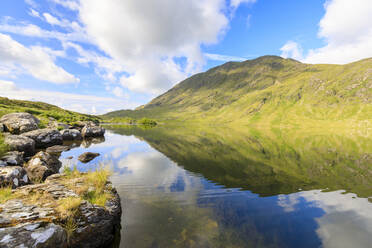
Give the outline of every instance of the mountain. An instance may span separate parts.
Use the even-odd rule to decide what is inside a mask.
[[[348,125],[357,122],[371,124],[372,110],[372,58],[344,65],[314,64],[305,64],[292,59],[286,59],[275,56],[264,56],[256,59],[240,62],[230,62],[193,76],[183,81],[165,93],[157,97],[147,104],[133,111],[129,110],[116,111],[106,114],[103,118],[121,117],[125,116],[137,118],[146,117],[170,121],[174,120],[183,121],[207,121],[215,123],[237,122],[242,123],[281,124],[286,123],[290,124],[317,123],[322,125],[340,123]]]

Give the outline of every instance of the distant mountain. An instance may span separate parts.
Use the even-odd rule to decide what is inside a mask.
[[[264,56],[256,59],[243,62],[229,62],[188,78],[165,93],[157,97],[147,104],[133,111],[129,110],[115,111],[102,116],[107,118],[128,116],[133,117],[149,117],[164,120],[225,122],[238,122],[276,124],[283,123],[300,124],[305,121],[309,122],[320,121],[327,125],[329,121],[334,122],[353,123],[363,121],[372,124],[372,58],[344,65],[314,64],[305,64],[292,59],[286,59],[275,56]]]

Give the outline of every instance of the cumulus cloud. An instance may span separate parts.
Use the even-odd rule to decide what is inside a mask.
[[[327,44],[323,47],[315,49],[311,49],[303,58],[303,61],[309,63],[330,63],[343,64],[348,63],[368,57],[372,57],[372,1],[368,0],[356,0],[352,1],[346,0],[328,0],[325,5],[325,10],[326,12],[319,24],[319,37],[325,40]],[[291,57],[299,55],[296,50],[300,45],[294,43],[286,47],[285,47],[288,43],[281,49],[286,48],[291,51],[287,54]]]
[[[64,70],[63,68],[56,65],[53,60],[53,57],[49,55],[43,47],[36,46],[29,48],[26,47],[14,40],[9,36],[0,33],[0,55],[1,59],[0,64],[6,67],[20,67],[24,68],[26,72],[38,79],[58,84],[69,83],[74,83],[79,82],[79,79]]]
[[[301,46],[297,43],[293,41],[288,41],[284,46],[280,48],[281,52],[282,52],[281,56],[285,58],[292,58],[297,60],[301,60],[303,57],[302,53],[303,53]]]
[[[81,6],[79,10],[80,18],[84,24],[88,33],[99,47],[114,59],[122,63],[129,75],[120,79],[123,86],[135,91],[157,94],[167,89],[190,74],[201,69],[204,61],[200,49],[200,45],[216,43],[227,27],[228,19],[224,14],[225,2],[221,0],[201,0],[179,1],[170,0],[130,1],[109,0],[104,2],[104,8],[101,0],[81,0]],[[187,64],[185,68],[181,68],[173,60],[178,57],[186,57]]]
[[[92,95],[88,95],[65,93],[53,91],[33,90],[26,89],[20,88],[12,81],[8,81],[0,80],[0,96],[7,97],[11,99],[15,99],[37,101],[41,101],[62,107],[63,108],[75,111],[82,113],[97,114],[102,114],[107,112],[107,108],[111,107],[111,108],[116,110],[120,109],[124,106],[131,108],[138,106],[138,103],[132,103],[126,100],[118,99],[107,97],[100,97]]]

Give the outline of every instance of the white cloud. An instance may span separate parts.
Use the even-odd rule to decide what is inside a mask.
[[[248,59],[246,58],[236,56],[224,55],[218,54],[204,53],[204,56],[209,59],[211,60],[218,61],[226,61],[224,62],[233,61],[244,61]]]
[[[29,15],[35,17],[40,18],[40,16],[39,12],[38,12],[35,10],[31,8],[29,12]]]
[[[75,10],[74,11],[78,10],[79,6],[79,3],[75,1],[63,0],[49,0],[51,1],[62,6],[71,10]]]
[[[167,89],[190,74],[201,69],[204,62],[200,49],[200,44],[207,44],[216,43],[227,27],[228,19],[224,14],[225,2],[221,0],[200,0],[178,1],[171,0],[123,1],[115,0],[105,1],[104,6],[100,0],[81,0],[81,6],[79,11],[81,20],[84,24],[88,33],[99,47],[114,59],[123,64],[129,76],[121,78],[122,84],[132,90],[137,91],[157,94]],[[186,57],[188,66],[183,70],[172,60],[176,57]]]
[[[115,96],[120,97],[124,97],[125,95],[123,89],[119,87],[115,87],[112,91]]]
[[[292,58],[297,60],[301,60],[303,57],[302,53],[303,53],[301,46],[297,43],[293,41],[288,41],[284,46],[280,48],[281,52],[282,52],[281,56],[285,58]]]
[[[0,96],[7,97],[11,99],[15,99],[37,101],[41,101],[55,105],[67,109],[75,111],[82,113],[97,114],[101,114],[106,113],[106,109],[109,107],[116,110],[121,109],[125,106],[127,108],[134,108],[140,104],[134,102],[130,102],[124,99],[116,99],[108,97],[100,97],[92,95],[88,95],[65,93],[53,91],[33,90],[18,88],[14,82],[10,81],[6,81],[0,80]]]
[[[255,0],[231,0],[230,2],[230,6],[234,8],[240,7],[239,6],[240,4],[245,3],[254,3],[257,1]]]
[[[40,80],[48,81],[54,83],[58,84],[69,83],[74,83],[79,82],[79,79],[67,72],[62,68],[56,65],[53,60],[53,57],[48,54],[44,48],[36,46],[29,48],[26,47],[14,40],[9,36],[0,33],[0,55],[1,59],[0,64],[10,67],[20,67],[24,69],[23,71],[30,74],[36,78]],[[52,50],[46,49],[50,52]]]
[[[325,40],[327,44],[320,48],[312,49],[303,57],[303,61],[309,63],[330,63],[343,64],[353,62],[365,58],[372,57],[372,1],[368,0],[328,0],[325,5],[325,10],[326,12],[319,24],[319,37]],[[297,55],[296,48],[301,46],[292,44],[292,53],[287,54],[290,56]]]

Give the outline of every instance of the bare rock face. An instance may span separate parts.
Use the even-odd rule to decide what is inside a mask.
[[[101,155],[98,153],[86,152],[82,154],[78,157],[78,160],[84,163],[87,163],[91,161],[95,158]]]
[[[62,136],[58,130],[54,129],[50,129],[46,128],[48,129],[42,129],[31,131],[32,132],[23,133],[22,136],[30,138],[34,140],[35,142],[35,147],[38,148],[45,148],[56,145],[60,145],[63,143]]]
[[[100,137],[104,135],[105,131],[105,129],[99,126],[90,125],[86,125],[82,130],[81,133],[84,139],[85,138],[96,137]]]
[[[0,205],[0,247],[16,248],[21,247],[90,247],[88,248],[108,247],[113,242],[116,232],[120,226],[121,210],[120,199],[116,191],[111,184],[107,184],[105,191],[111,192],[112,198],[108,200],[104,206],[94,205],[83,199],[77,207],[77,214],[72,217],[75,227],[68,237],[67,232],[63,227],[66,220],[57,210],[59,200],[69,198],[69,199],[80,198],[75,192],[65,186],[62,181],[66,182],[62,175],[57,174],[48,178],[45,183],[25,186],[18,188],[12,192],[18,196],[1,204]],[[34,195],[42,197],[32,201],[28,200]],[[71,179],[75,183],[84,183],[77,178]]]
[[[12,114],[8,114],[1,117],[0,122],[4,125],[5,129],[5,131],[7,131],[13,134],[20,134],[26,132],[27,132],[38,129],[38,125],[40,121],[35,117],[32,115],[28,113],[10,113]]]
[[[64,141],[67,140],[71,141],[72,140],[82,140],[82,136],[79,130],[73,129],[65,129],[61,131],[60,132]]]
[[[23,166],[24,160],[23,161],[24,153],[25,152],[12,151],[7,153],[6,153],[0,160],[4,162],[5,163],[4,166]],[[0,165],[1,167],[1,162]]]
[[[14,150],[26,153],[24,154],[26,155],[31,155],[35,154],[35,141],[32,139],[24,136],[18,135],[7,135],[5,138],[4,143],[8,145],[12,151],[13,150]]]
[[[17,166],[8,166],[4,167],[0,167],[0,186],[2,187],[6,187],[10,186],[14,188],[27,184],[29,182],[28,177],[24,168]]]
[[[25,166],[26,171],[29,178],[32,182],[38,182],[43,181],[50,175],[58,173],[60,168],[61,168],[62,164],[56,157],[46,152],[40,151],[33,157],[31,159]]]

